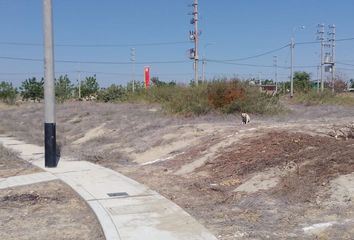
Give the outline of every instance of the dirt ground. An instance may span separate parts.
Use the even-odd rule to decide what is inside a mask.
[[[99,239],[105,239],[100,226],[94,214],[86,204],[70,187],[59,181],[48,182],[10,188],[0,190],[0,239],[13,240],[38,239],[76,239],[90,239],[94,240]],[[38,172],[41,170],[20,159],[13,153],[0,146],[0,177],[4,178]]]
[[[0,178],[5,178],[18,175],[19,175],[29,174],[34,173],[42,171],[28,162],[21,159],[17,157],[17,155],[0,145]]]
[[[354,108],[334,106],[317,106],[285,105],[290,110],[278,116],[263,116],[251,115],[251,124],[241,125],[240,116],[212,114],[201,117],[191,117],[165,116],[157,105],[121,104],[103,104],[86,102],[58,105],[57,123],[58,139],[63,155],[72,155],[77,158],[91,161],[114,169],[147,185],[178,204],[203,224],[220,239],[354,239],[354,157],[354,139],[337,139],[329,132],[354,122]],[[43,106],[39,104],[19,106],[16,110],[0,110],[0,133],[5,133],[32,143],[41,144],[43,136],[41,122]]]

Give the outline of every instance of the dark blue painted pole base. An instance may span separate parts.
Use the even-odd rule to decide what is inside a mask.
[[[52,168],[57,166],[58,160],[56,152],[56,127],[55,123],[46,123],[44,124],[45,136],[45,167]]]

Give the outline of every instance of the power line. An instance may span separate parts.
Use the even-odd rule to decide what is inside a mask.
[[[350,66],[354,66],[354,64],[352,64],[340,62],[337,61],[336,63],[342,65]]]
[[[41,75],[44,73],[42,72],[0,72],[0,75]],[[75,73],[77,71],[69,71],[65,72],[59,71],[61,72],[54,72],[57,74]]]
[[[69,44],[59,43],[54,45],[57,47],[73,47],[92,48],[100,48],[121,47],[126,47],[147,46],[153,46],[172,45],[176,45],[190,43],[187,41],[178,41],[174,42],[165,42],[145,43],[135,43],[115,44]],[[0,45],[19,46],[20,46],[44,47],[42,43],[37,43],[17,42],[0,42]]]
[[[57,60],[54,62],[63,63],[73,63],[80,64],[78,63],[85,64],[95,64],[114,65],[124,65],[131,64],[131,62],[124,62],[104,61],[88,61],[68,60]],[[150,64],[173,64],[184,63],[188,63],[188,61],[184,60],[172,60],[170,61],[149,61],[135,62],[135,64],[143,65]],[[43,62],[43,59],[30,58],[14,57],[0,56],[0,59],[10,60],[19,61],[26,61],[39,62]]]
[[[271,65],[262,65],[252,64],[240,63],[236,63],[228,61],[222,60],[218,60],[206,59],[207,62],[217,63],[224,64],[235,65],[242,66],[259,67],[264,67],[269,68],[274,66]]]
[[[354,68],[338,68],[337,66],[337,70],[351,71],[354,71]]]
[[[218,60],[214,59],[210,59],[209,61],[213,60],[214,61],[221,61],[228,62],[241,61],[250,59],[255,58],[256,58],[276,52],[288,47],[290,45],[288,44],[286,45],[285,45],[281,47],[265,52],[255,55],[247,57],[240,58],[234,59]]]
[[[299,45],[304,45],[313,44],[317,44],[321,42],[322,41],[308,41],[306,42],[297,42],[294,44]],[[353,41],[354,39],[354,37],[349,37],[351,38],[347,38],[337,39],[333,41],[335,42],[349,41]]]

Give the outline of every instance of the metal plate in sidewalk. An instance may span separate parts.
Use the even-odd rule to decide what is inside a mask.
[[[106,194],[110,197],[125,197],[129,196],[127,192],[115,192],[113,193],[108,193]]]

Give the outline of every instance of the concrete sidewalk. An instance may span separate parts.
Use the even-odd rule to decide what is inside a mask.
[[[6,147],[19,153],[20,157],[43,169],[55,179],[57,178],[63,181],[73,188],[90,206],[95,213],[102,227],[107,240],[183,240],[217,240],[212,234],[181,208],[172,202],[141,184],[114,171],[92,163],[84,161],[77,161],[63,157],[61,158],[57,168],[44,168],[44,148],[38,146],[25,143],[9,137],[4,136],[0,136],[0,143]],[[49,180],[51,176],[46,175]],[[28,184],[32,184],[29,180]]]

